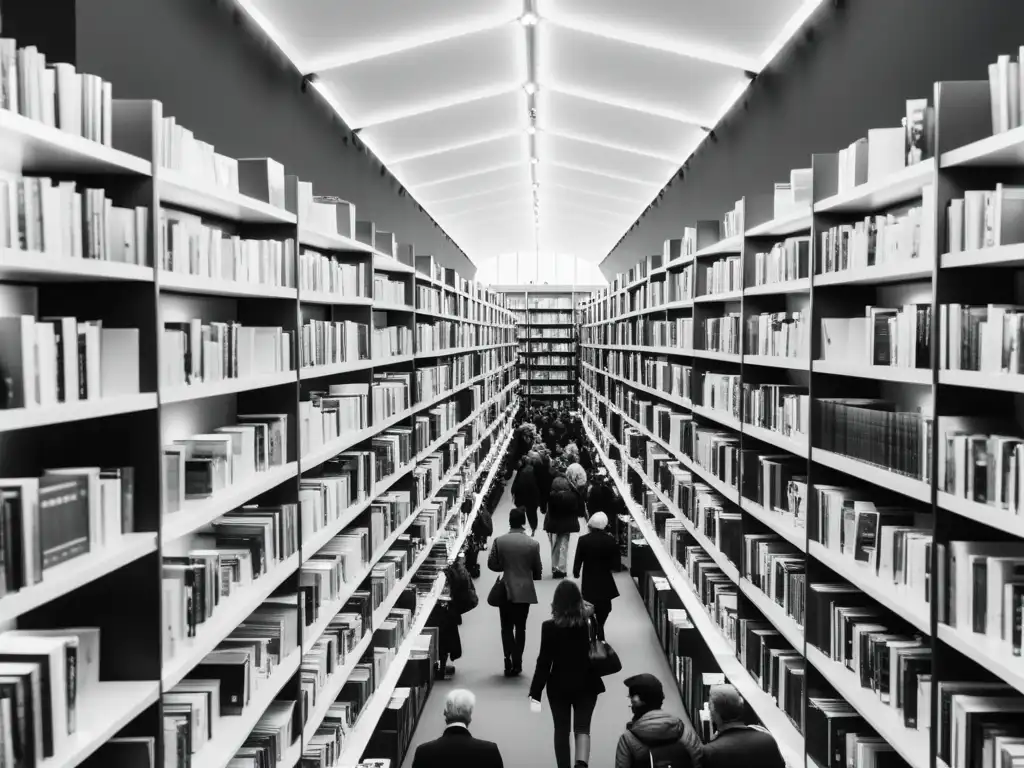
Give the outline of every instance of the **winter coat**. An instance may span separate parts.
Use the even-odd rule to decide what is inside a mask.
[[[649,763],[650,747],[682,740],[690,753],[694,768],[701,768],[702,754],[702,745],[696,733],[687,727],[681,718],[659,709],[650,711],[628,723],[625,731],[618,741],[615,758],[614,768],[631,768]]]
[[[535,508],[540,505],[541,497],[535,470],[532,465],[526,465],[518,471],[512,486],[512,496],[516,505],[528,508]]]
[[[550,495],[552,483],[555,476],[552,469],[550,457],[545,454],[542,457],[540,466],[536,468],[536,481],[540,496],[540,504],[543,508],[547,503]]]
[[[604,531],[592,531],[578,540],[573,567],[573,578],[579,579],[582,570],[581,591],[584,599],[593,602],[603,602],[612,600],[619,595],[613,574],[618,569],[621,557],[617,543],[613,537]]]
[[[579,532],[580,528],[579,518],[586,516],[586,508],[581,491],[573,487],[571,483],[564,477],[556,477],[553,481],[546,514],[544,520],[543,529],[550,533],[562,534]]]

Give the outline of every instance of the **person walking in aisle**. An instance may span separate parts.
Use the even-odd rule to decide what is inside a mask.
[[[571,534],[580,531],[579,517],[586,517],[586,508],[583,496],[583,488],[586,484],[586,474],[578,464],[573,464],[568,467],[565,477],[556,477],[553,482],[546,515],[544,521],[544,530],[548,532],[551,545],[552,575],[555,579],[565,578],[568,571],[568,553]]]
[[[679,718],[661,709],[664,698],[664,691],[660,680],[652,674],[644,673],[627,678],[624,682],[628,689],[629,703],[633,716],[617,745],[614,768],[642,768],[652,766],[656,768],[701,768],[703,760],[702,745],[696,733]],[[747,765],[754,756],[749,753]]]
[[[582,570],[582,597],[594,606],[598,635],[601,640],[605,639],[604,626],[612,607],[612,602],[619,594],[614,578],[614,573],[618,568],[620,557],[617,543],[606,531],[609,519],[602,511],[591,515],[588,521],[590,532],[580,538],[577,544],[573,567],[573,578],[579,579]]]
[[[598,696],[606,690],[603,681],[592,669],[589,656],[591,625],[593,621],[593,607],[585,602],[576,583],[564,580],[556,587],[551,606],[551,618],[543,621],[540,648],[529,695],[537,703],[546,687],[554,728],[554,750],[558,768],[570,768],[572,760],[569,741],[570,730],[574,733],[576,768],[587,768],[590,754],[590,725]]]
[[[504,671],[506,677],[518,676],[522,671],[522,660],[525,647],[526,626],[530,605],[538,603],[534,581],[542,579],[542,565],[539,542],[525,534],[526,512],[520,507],[516,507],[509,512],[510,531],[493,542],[488,558],[488,569],[502,574],[500,578],[501,587],[495,586],[501,598],[498,603],[504,659]]]
[[[450,768],[454,766],[473,766],[477,768],[505,768],[499,749],[494,742],[474,738],[469,730],[475,706],[475,695],[468,690],[456,689],[448,694],[444,709],[446,727],[442,736],[435,740],[424,743],[417,748],[411,768]]]
[[[709,709],[716,734],[703,748],[704,768],[747,768],[753,762],[760,768],[785,768],[786,763],[773,736],[762,725],[749,725],[744,722],[744,700],[735,687],[729,684],[711,686],[709,693]]]
[[[524,509],[530,526],[530,536],[534,536],[538,523],[538,509],[541,503],[541,495],[539,486],[538,469],[540,458],[536,452],[530,451],[524,458],[513,482],[511,491],[515,505]]]

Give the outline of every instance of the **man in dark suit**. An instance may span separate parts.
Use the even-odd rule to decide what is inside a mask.
[[[476,768],[504,768],[500,751],[494,742],[474,738],[468,729],[475,705],[475,697],[469,690],[457,689],[448,694],[444,711],[446,727],[441,738],[422,744],[417,748],[411,768],[451,768],[455,766],[472,766]]]
[[[488,569],[502,574],[501,579],[504,585],[506,599],[498,606],[506,677],[518,676],[522,671],[522,661],[525,645],[525,632],[530,605],[538,603],[534,581],[542,579],[542,567],[539,543],[525,532],[526,514],[524,508],[516,507],[510,511],[510,531],[493,542],[488,558]]]
[[[714,737],[702,747],[704,768],[747,768],[754,763],[760,768],[785,768],[786,763],[773,736],[763,726],[747,724],[744,720],[745,701],[733,685],[726,684],[711,686],[709,693],[709,707],[712,721],[716,732]]]

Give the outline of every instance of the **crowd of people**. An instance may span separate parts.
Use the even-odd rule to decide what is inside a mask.
[[[487,604],[498,608],[505,677],[522,675],[529,608],[538,602],[535,582],[544,578],[540,545],[537,536],[541,513],[551,552],[551,577],[559,581],[552,600],[550,617],[543,622],[539,650],[528,695],[530,709],[539,713],[545,691],[553,726],[554,759],[558,768],[588,768],[590,760],[590,724],[599,696],[607,691],[603,678],[620,670],[622,665],[605,637],[605,626],[618,593],[614,575],[621,563],[616,530],[625,507],[607,473],[599,464],[578,416],[567,411],[537,406],[521,413],[507,459],[509,474],[516,472],[511,489],[514,505],[509,515],[509,531],[493,539],[487,559],[488,569],[499,574],[487,596]],[[744,723],[744,700],[732,685],[713,686],[708,703],[717,736],[705,745],[685,720],[662,709],[665,697],[660,679],[646,672],[624,680],[633,717],[619,739],[613,761],[614,768],[729,768],[740,765],[784,768],[785,763],[772,736],[762,727]],[[476,700],[470,691],[459,689],[449,693],[444,712],[446,728],[442,737],[417,748],[412,768],[438,768],[457,765],[504,768],[500,750],[494,743],[473,738],[469,731]],[[579,538],[572,567],[573,580],[567,580],[570,538],[586,526],[588,532]]]

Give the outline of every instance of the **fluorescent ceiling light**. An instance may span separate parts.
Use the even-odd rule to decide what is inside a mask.
[[[537,90],[536,84],[532,82],[526,82],[523,87],[525,92],[529,95],[535,94]]]
[[[301,58],[298,53],[285,39],[283,35],[255,5],[253,0],[236,0],[239,7],[248,14],[251,19],[258,25],[271,40],[302,74],[308,74],[311,70],[305,67]]]
[[[398,157],[386,157],[378,152],[374,153],[390,164],[398,165],[411,161],[439,155],[506,138],[512,136],[520,135],[521,129],[510,128],[506,130],[489,135],[485,135],[466,142],[438,147],[426,151]],[[369,145],[369,134],[361,133],[360,138]]]
[[[539,159],[535,157],[532,157],[531,160],[531,164],[535,165],[539,163]]]
[[[594,102],[656,116],[664,118],[688,125],[700,126],[708,124],[707,116],[680,113],[670,109],[666,109],[637,101],[611,98],[605,95],[589,92],[583,89],[550,83],[543,76],[539,76],[538,80],[547,90],[554,91],[569,96]]]
[[[534,135],[536,132],[536,127],[532,125],[531,125],[527,127],[527,133],[530,135]]]
[[[519,20],[522,25],[527,27],[536,25],[539,19],[537,15],[531,12],[527,12],[522,15]]]
[[[353,123],[346,121],[351,129],[370,127],[411,118],[434,111],[457,106],[473,101],[506,94],[518,89],[518,85],[507,83],[461,93],[454,97],[442,98],[427,102],[411,108],[399,108],[388,111],[383,111],[369,119]]]

